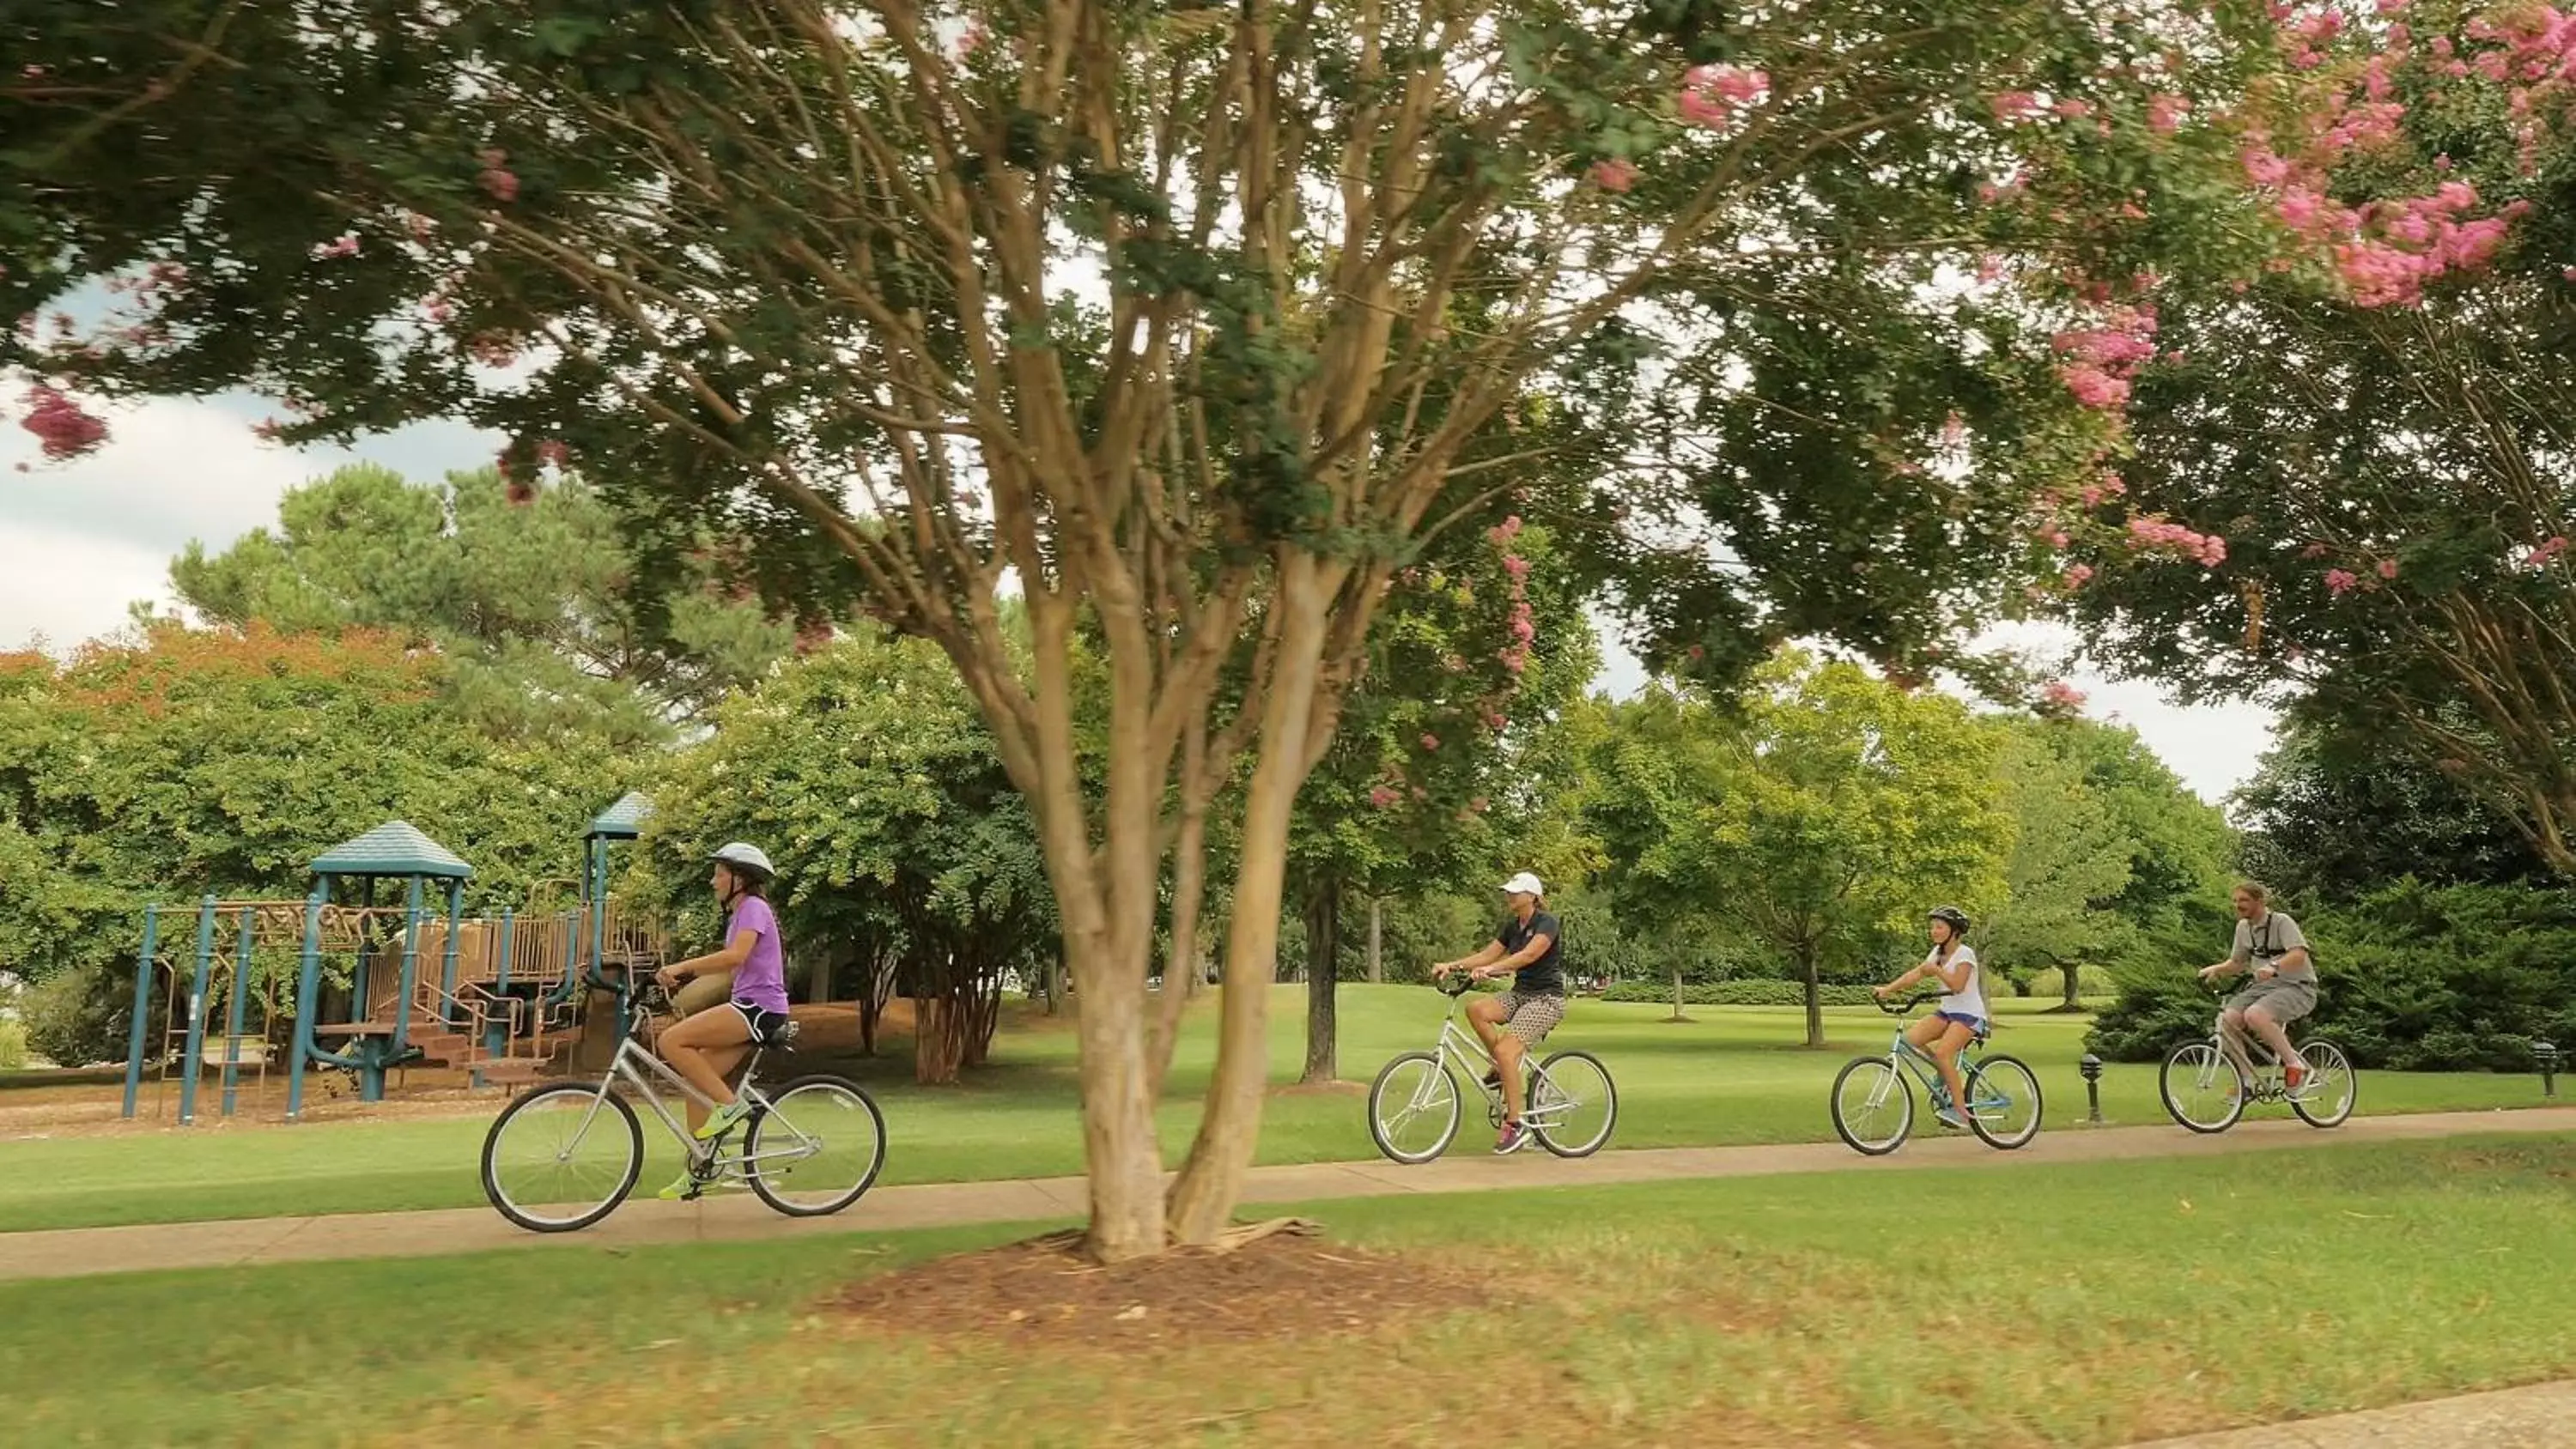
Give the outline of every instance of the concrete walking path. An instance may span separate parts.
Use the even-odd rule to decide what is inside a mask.
[[[539,1235],[515,1228],[488,1207],[0,1233],[0,1281],[326,1260],[428,1256],[544,1246],[630,1247],[663,1243],[752,1239],[1080,1218],[1087,1201],[1082,1177],[879,1187],[841,1215],[790,1220],[739,1191],[687,1203],[632,1198],[601,1224],[577,1233]],[[1884,1173],[1929,1168],[2008,1168],[2037,1164],[2212,1156],[2285,1147],[2416,1140],[2475,1133],[2576,1133],[2576,1107],[2361,1117],[2324,1133],[2289,1119],[2246,1122],[2220,1137],[2197,1136],[2171,1125],[2051,1130],[2019,1152],[1997,1152],[1964,1135],[1916,1140],[1887,1158],[1863,1158],[1839,1143],[1617,1150],[1574,1162],[1547,1157],[1534,1147],[1507,1159],[1486,1154],[1479,1134],[1464,1131],[1445,1159],[1410,1169],[1380,1160],[1254,1168],[1247,1185],[1246,1204],[1302,1203],[1336,1199],[1825,1172]]]
[[[2311,1420],[2211,1433],[2135,1446],[2130,1449],[2568,1449],[2576,1444],[2576,1381],[2543,1384]]]

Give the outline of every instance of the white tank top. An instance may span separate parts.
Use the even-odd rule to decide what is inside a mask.
[[[1939,1005],[1939,1011],[1972,1016],[1981,1021],[1991,1020],[1990,1013],[1982,987],[1982,968],[1971,946],[1960,944],[1949,959],[1952,965],[1965,964],[1968,970],[1962,990],[1945,994]],[[1934,965],[1937,956],[1927,953],[1926,967]]]

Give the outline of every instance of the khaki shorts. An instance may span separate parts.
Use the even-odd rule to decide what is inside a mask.
[[[2265,1015],[2284,1027],[2314,1013],[2319,1000],[2316,982],[2275,977],[2269,980],[2251,982],[2227,998],[2224,1009],[2241,1011],[2260,1005]]]
[[[1501,1029],[1518,1039],[1526,1046],[1535,1046],[1561,1023],[1567,1011],[1567,998],[1562,994],[1523,994],[1515,991],[1504,993],[1499,999],[1505,1014]]]

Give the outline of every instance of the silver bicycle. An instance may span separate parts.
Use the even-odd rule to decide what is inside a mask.
[[[2331,1041],[2315,1037],[2293,1043],[2311,1074],[2295,1094],[2287,1086],[2281,1063],[2268,1047],[2248,1032],[2243,1043],[2253,1074],[2249,1080],[2229,1054],[2217,1028],[2207,1038],[2182,1044],[2167,1055],[2159,1074],[2160,1095],[2174,1121],[2198,1134],[2225,1132],[2241,1118],[2249,1102],[2286,1102],[2301,1120],[2318,1129],[2337,1127],[2351,1116],[2357,1103],[2357,1076],[2347,1055]],[[2212,986],[2222,1003],[2228,990]]]
[[[1478,1083],[1486,1099],[1490,1124],[1500,1127],[1505,1106],[1492,1059],[1476,1036],[1458,1024],[1456,1002],[1465,998],[1472,984],[1463,972],[1435,983],[1454,1002],[1433,1050],[1403,1053],[1384,1065],[1369,1093],[1370,1129],[1378,1150],[1395,1162],[1414,1166],[1438,1158],[1453,1141],[1464,1115],[1460,1078]],[[1588,1051],[1559,1051],[1530,1067],[1522,1122],[1542,1148],[1560,1157],[1581,1158],[1601,1150],[1611,1135],[1617,1116],[1616,1088],[1605,1066]]]
[[[790,1051],[797,1026],[791,1021],[772,1041],[755,1045],[735,1090],[751,1111],[714,1141],[699,1142],[656,1089],[656,1081],[704,1107],[713,1105],[641,1042],[646,1026],[667,999],[654,987],[638,995],[610,1066],[596,1083],[564,1082],[538,1088],[515,1099],[491,1125],[481,1152],[481,1182],[492,1205],[513,1224],[537,1232],[570,1232],[598,1223],[634,1189],[644,1163],[644,1133],[630,1098],[641,1100],[682,1148],[694,1192],[744,1184],[771,1208],[794,1217],[819,1217],[845,1210],[868,1191],[884,1166],[885,1136],[882,1115],[864,1090],[842,1077],[820,1074],[797,1078],[771,1096],[756,1084],[766,1051]]]

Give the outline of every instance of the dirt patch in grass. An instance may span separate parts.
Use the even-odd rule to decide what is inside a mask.
[[[1086,1262],[1063,1234],[942,1259],[863,1280],[840,1296],[836,1305],[863,1325],[912,1336],[935,1324],[942,1336],[1007,1340],[1019,1346],[1118,1350],[1286,1339],[1348,1337],[1376,1327],[1491,1302],[1495,1287],[1489,1274],[1432,1258],[1372,1253],[1331,1242],[1294,1227],[1220,1250],[1186,1249],[1106,1267]]]

